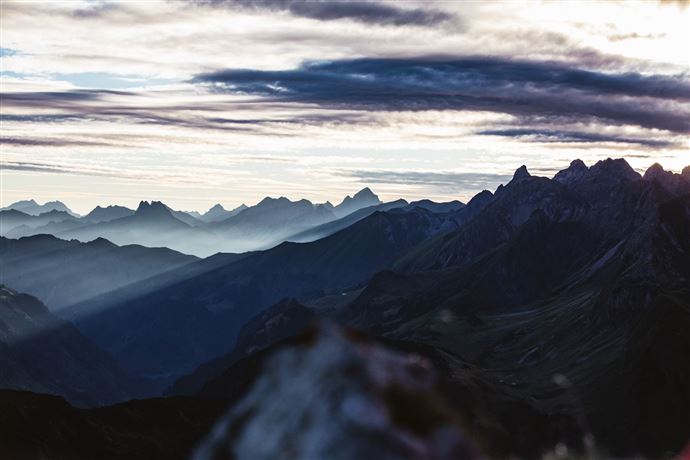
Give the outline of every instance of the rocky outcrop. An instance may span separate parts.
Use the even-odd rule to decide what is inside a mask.
[[[690,193],[690,168],[686,168],[682,174],[676,174],[670,171],[666,171],[660,164],[656,163],[647,169],[643,177],[644,181],[654,182],[656,183],[669,193],[674,195],[678,195],[686,193]]]
[[[270,357],[262,373],[246,396],[221,420],[192,457],[196,460],[223,459],[356,459],[365,458],[388,459],[468,459],[481,457],[458,428],[456,417],[440,388],[439,379],[430,362],[414,353],[401,353],[329,324],[323,324],[306,338],[302,346],[283,349]]]

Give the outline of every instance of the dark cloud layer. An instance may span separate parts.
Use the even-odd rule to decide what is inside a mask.
[[[515,129],[506,129],[486,130],[478,132],[477,134],[521,139],[546,143],[611,143],[632,144],[655,148],[673,147],[679,145],[671,140],[644,138],[636,138],[614,135],[573,131],[565,131],[517,128]]]
[[[70,146],[107,146],[112,144],[107,142],[66,139],[47,138],[27,137],[12,137],[2,136],[0,139],[0,145],[31,146],[61,147]]]
[[[294,70],[270,71],[230,69],[198,75],[193,81],[211,85],[217,90],[260,96],[266,100],[317,104],[323,107],[373,111],[422,110],[478,110],[505,113],[516,116],[519,122],[541,118],[541,122],[555,124],[600,122],[617,125],[632,125],[681,133],[690,133],[690,82],[683,76],[648,76],[635,73],[606,73],[579,69],[562,64],[548,62],[520,61],[490,57],[475,57],[458,59],[376,59],[370,58],[308,63]]]
[[[355,178],[364,183],[373,184],[385,184],[429,186],[446,191],[458,191],[492,189],[496,188],[499,184],[508,182],[512,176],[508,175],[483,173],[441,172],[397,171],[365,170],[345,170],[338,173],[343,176]]]
[[[429,26],[438,25],[450,20],[455,17],[442,11],[432,9],[408,8],[401,8],[391,3],[352,0],[348,1],[308,0],[199,0],[194,3],[205,5],[224,6],[232,8],[240,8],[256,10],[281,11],[288,12],[295,16],[325,21],[347,19],[369,24],[403,26],[407,25],[418,26]]]
[[[55,91],[33,92],[7,92],[2,94],[3,102],[8,103],[19,103],[39,99],[47,101],[51,101],[80,102],[101,100],[104,96],[111,95],[133,95],[136,93],[108,90],[71,90],[67,91]]]

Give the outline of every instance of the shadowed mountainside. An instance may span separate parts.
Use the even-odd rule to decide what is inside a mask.
[[[458,229],[421,243],[395,265],[404,272],[379,272],[354,301],[325,314],[374,335],[431,346],[469,365],[482,382],[488,414],[506,422],[521,412],[504,401],[529,401],[530,409],[549,417],[576,420],[581,433],[591,432],[598,445],[615,456],[643,455],[657,456],[680,451],[690,434],[690,367],[685,357],[690,351],[690,338],[681,332],[690,326],[690,182],[684,176],[663,174],[664,182],[648,175],[643,179],[621,160],[607,160],[588,168],[576,161],[552,180],[530,176],[526,169],[518,170],[513,180],[487,199],[488,204]],[[215,375],[203,388],[216,393],[229,384],[228,378],[253,359],[250,350],[270,348],[270,337],[277,341],[298,333],[321,311],[287,302],[269,309],[249,323],[233,353],[199,368],[196,373],[179,381],[174,390],[197,389],[204,377]],[[468,378],[467,369],[458,369],[449,378],[456,383]],[[220,364],[229,366],[220,375]]]
[[[187,459],[200,439],[209,431],[217,417],[221,415],[224,405],[216,401],[184,397],[137,400],[106,407],[91,409],[76,409],[59,397],[18,391],[0,390],[0,457],[17,460],[45,458],[65,460],[95,459],[106,460],[148,460],[152,459],[181,460]]]
[[[408,212],[392,211],[387,213],[377,212],[350,227],[319,241],[304,244],[284,243],[270,250],[248,254],[208,271],[119,304],[111,305],[91,315],[86,304],[70,315],[82,331],[116,356],[133,372],[170,379],[190,371],[201,363],[230,350],[240,329],[245,322],[265,308],[285,297],[319,297],[332,290],[350,287],[366,281],[373,273],[386,267],[403,252],[439,232],[446,231],[458,225],[454,214],[435,214],[420,208]]]
[[[45,306],[34,297],[16,292],[0,285],[0,361],[2,369],[0,376],[0,388],[20,389],[62,395],[74,404],[83,405],[98,405],[116,402],[144,395],[148,388],[146,383],[135,378],[120,367],[112,356],[98,348],[93,342],[86,338],[71,324],[52,315]]]
[[[0,264],[4,267],[0,272],[0,282],[25,292],[29,292],[38,297],[53,311],[59,311],[67,307],[92,298],[96,296],[150,277],[181,267],[199,259],[164,248],[149,248],[135,245],[119,246],[101,238],[86,243],[62,240],[49,235],[37,235],[16,240],[0,237]]]

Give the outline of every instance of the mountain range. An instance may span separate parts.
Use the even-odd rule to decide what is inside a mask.
[[[160,202],[142,202],[136,211],[97,221],[109,208],[100,208],[88,223],[57,209],[62,222],[14,210],[1,211],[3,220],[32,229],[63,225],[57,234],[0,239],[3,287],[0,296],[2,359],[12,371],[2,387],[60,395],[76,406],[100,405],[154,394],[165,398],[124,403],[87,413],[52,397],[0,392],[6,426],[26,424],[27,406],[41,415],[55,408],[56,417],[70,427],[107,426],[111,434],[96,430],[108,449],[120,450],[124,438],[145,432],[158,453],[174,430],[153,433],[143,424],[176,413],[168,426],[190,430],[183,447],[186,455],[227,403],[229,411],[203,445],[214,452],[223,452],[222,441],[237,440],[232,449],[263,449],[249,444],[252,432],[282,432],[285,426],[270,421],[299,413],[319,424],[301,426],[294,448],[306,449],[309,432],[337,440],[337,433],[349,433],[351,420],[387,439],[408,439],[426,453],[454,443],[436,444],[424,427],[460,427],[465,440],[485,456],[534,458],[560,446],[593,457],[592,448],[614,457],[647,456],[655,458],[679,454],[690,437],[690,298],[690,166],[678,175],[653,164],[642,176],[623,160],[607,159],[588,166],[578,159],[551,178],[534,176],[524,166],[494,191],[481,191],[466,204],[398,201],[383,203],[367,188],[336,206],[273,197],[228,216],[224,209],[184,217]],[[43,449],[58,451],[67,432],[41,425]],[[341,407],[343,411],[323,412],[307,401],[321,401],[318,408]],[[374,427],[374,414],[391,423]],[[202,259],[182,253],[215,254]],[[113,420],[132,420],[131,428]],[[236,246],[238,254],[219,251]]]
[[[0,237],[0,264],[6,268],[0,271],[0,283],[13,287],[23,292],[30,292],[47,304],[53,312],[57,312],[69,306],[172,270],[193,262],[199,258],[182,254],[166,248],[150,248],[134,245],[118,246],[102,238],[98,238],[87,243],[82,243],[76,240],[66,241],[47,234],[15,239]]]
[[[95,312],[93,303],[83,303],[65,313],[81,330],[119,358],[127,368],[150,378],[171,379],[190,371],[198,364],[230,350],[242,325],[258,312],[285,297],[320,297],[339,290],[356,288],[378,270],[387,268],[403,252],[433,235],[456,227],[458,223],[453,213],[437,214],[420,208],[409,211],[377,212],[326,238],[309,243],[284,243],[271,249],[232,258],[219,265],[216,257],[195,263],[198,274],[161,287],[157,285],[149,292],[139,292],[137,297],[115,302],[99,301]],[[206,264],[211,264],[208,270],[202,267]]]
[[[24,200],[13,203],[6,207],[0,209],[0,211],[14,210],[22,212],[29,215],[36,216],[53,211],[65,212],[75,217],[79,216],[70,210],[65,204],[60,201],[53,201],[47,202],[40,206],[35,200],[31,199],[29,200]]]
[[[267,197],[252,207],[242,205],[230,211],[217,204],[204,214],[174,210],[159,201],[141,202],[135,211],[119,206],[97,207],[85,216],[79,217],[60,202],[51,202],[40,206],[33,200],[17,202],[0,211],[0,235],[11,238],[47,234],[63,239],[75,239],[86,243],[98,238],[104,238],[118,245],[128,245],[135,244],[150,247],[166,247],[185,253],[204,257],[220,252],[243,252],[272,247],[299,233],[318,225],[345,217],[360,209],[381,204],[377,196],[366,187],[352,197],[348,196],[336,207],[329,203],[314,204],[307,200],[292,201],[284,197],[276,198]]]

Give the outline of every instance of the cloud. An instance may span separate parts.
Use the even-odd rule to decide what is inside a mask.
[[[0,139],[0,145],[31,146],[47,146],[54,147],[77,146],[108,146],[113,144],[109,143],[96,141],[90,141],[67,139],[46,138],[26,137],[12,137],[2,136]]]
[[[87,118],[81,116],[68,114],[0,114],[0,121],[10,122],[31,123],[49,123],[73,121],[79,121]]]
[[[165,172],[123,171],[118,169],[101,167],[96,167],[88,165],[67,165],[51,163],[16,161],[2,161],[0,164],[0,170],[9,170],[26,172],[75,175],[102,177],[152,182],[165,181],[172,181],[182,183],[195,184],[199,183],[200,178],[187,174],[173,174]]]
[[[613,143],[632,144],[654,148],[677,147],[679,144],[671,140],[627,137],[613,134],[604,134],[573,131],[543,130],[541,129],[519,128],[507,129],[485,130],[477,132],[476,134],[493,136],[508,137],[544,143]]]
[[[18,103],[35,100],[50,101],[79,102],[101,100],[104,96],[111,95],[132,95],[136,94],[122,91],[106,90],[99,90],[77,89],[78,90],[60,91],[41,91],[3,92],[3,102],[12,103]]]
[[[3,161],[0,165],[0,169],[7,170],[24,171],[35,172],[58,173],[70,173],[73,171],[54,165],[50,165],[38,163],[24,162],[5,162]]]
[[[305,63],[296,69],[275,71],[232,69],[201,74],[192,79],[195,83],[207,85],[216,91],[258,96],[266,100],[318,105],[327,108],[378,111],[466,110],[499,112],[515,116],[519,121],[538,118],[547,123],[600,122],[617,125],[637,125],[645,128],[665,130],[678,133],[690,133],[690,83],[685,76],[642,75],[637,73],[608,73],[584,70],[552,62],[520,61],[495,57],[440,58],[424,57],[399,59],[365,58]]]
[[[363,183],[372,184],[382,184],[405,185],[429,187],[448,192],[474,190],[493,189],[502,183],[506,183],[511,179],[511,175],[484,173],[460,172],[401,171],[387,170],[340,170],[335,174],[347,177],[355,178]]]
[[[316,0],[198,0],[197,4],[256,10],[264,10],[282,12],[288,12],[294,16],[325,21],[348,19],[368,24],[403,26],[435,26],[449,21],[456,17],[446,12],[433,9],[411,8],[402,8],[390,3],[375,2],[368,0],[340,1]]]
[[[651,34],[642,34],[635,32],[631,33],[617,34],[608,35],[607,38],[610,41],[614,42],[628,40],[643,40],[660,39],[666,36],[664,33]]]

